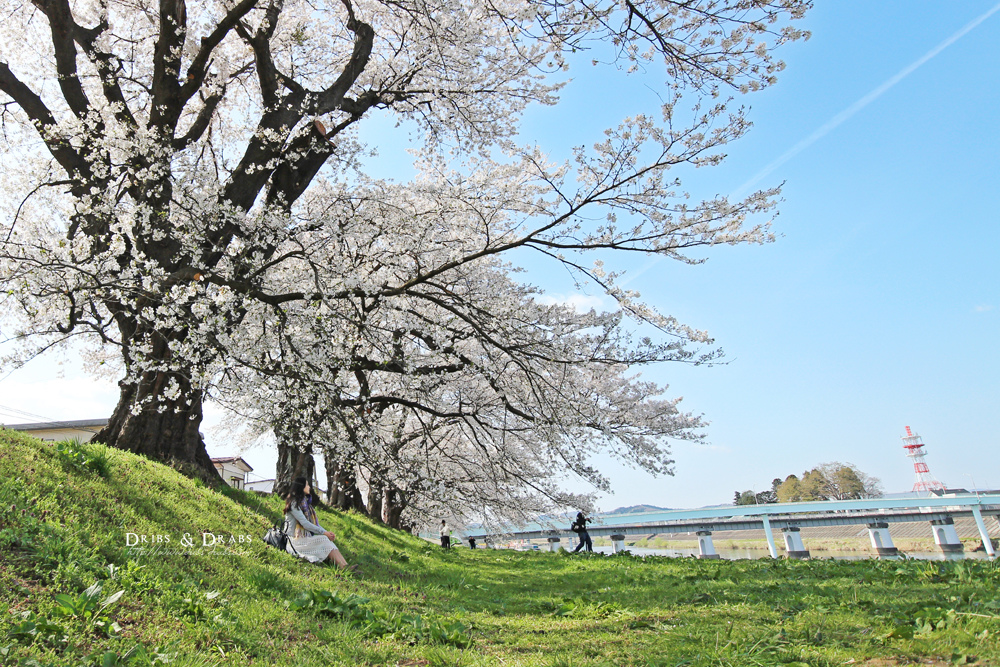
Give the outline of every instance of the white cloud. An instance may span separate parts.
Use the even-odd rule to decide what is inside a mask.
[[[978,305],[974,307],[974,312],[980,313],[992,311],[995,307],[992,305]]]

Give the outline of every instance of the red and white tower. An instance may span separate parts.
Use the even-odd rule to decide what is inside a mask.
[[[916,479],[913,488],[913,492],[944,491],[945,486],[931,474],[924,458],[925,454],[924,445],[920,436],[912,432],[910,426],[905,426],[906,436],[902,437],[907,457],[912,458]]]

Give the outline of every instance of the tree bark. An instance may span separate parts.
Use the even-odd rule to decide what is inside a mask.
[[[363,496],[357,485],[357,480],[353,462],[340,460],[334,457],[327,451],[325,457],[329,503],[331,507],[343,510],[354,509],[367,514]]]
[[[174,467],[187,476],[199,478],[212,486],[218,486],[222,481],[209,456],[199,429],[203,417],[201,392],[188,390],[176,401],[153,400],[144,402],[137,414],[133,414],[133,407],[142,396],[157,395],[164,382],[165,373],[150,373],[137,384],[121,383],[120,399],[107,425],[94,436],[94,440],[113,447],[139,454]]]
[[[304,477],[312,483],[315,475],[315,462],[312,452],[311,446],[298,446],[291,444],[280,433],[276,433],[278,440],[278,458],[276,469],[275,481],[272,490],[274,494],[284,497],[290,490],[292,481],[297,477]]]
[[[373,480],[369,485],[367,500],[368,516],[374,521],[380,523],[384,523],[382,515],[382,510],[385,496],[382,487],[378,482]]]
[[[400,530],[409,530],[402,522],[402,514],[408,504],[406,496],[399,490],[390,486],[385,491],[382,497],[382,502],[381,513],[383,522],[389,527]]]

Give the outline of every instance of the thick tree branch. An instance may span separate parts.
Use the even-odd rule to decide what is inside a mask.
[[[33,0],[35,4],[49,20],[51,37],[55,55],[59,86],[69,107],[78,118],[84,119],[90,111],[90,103],[79,79],[77,71],[75,33],[76,26],[68,0]]]
[[[171,138],[183,105],[179,81],[182,54],[187,32],[186,0],[159,0],[159,20],[158,37],[155,45],[152,84],[152,95],[149,118],[149,127],[158,129],[167,137]]]
[[[315,105],[309,112],[313,115],[323,115],[341,107],[343,101],[347,93],[364,70],[370,57],[374,39],[374,31],[372,27],[356,18],[350,0],[342,0],[348,12],[347,28],[355,34],[354,48],[350,59],[335,82],[319,96]]]
[[[111,53],[98,50],[95,45],[99,36],[108,29],[109,25],[106,19],[92,29],[86,29],[74,23],[74,38],[97,68],[105,97],[114,110],[114,114],[117,120],[128,127],[137,127],[136,121],[118,81],[118,69],[120,65],[118,59]]]
[[[202,108],[184,136],[173,139],[172,148],[176,151],[181,151],[200,139],[211,123],[211,121],[218,106],[225,96],[225,86],[223,89],[213,93],[204,99]]]
[[[273,60],[270,48],[270,40],[276,28],[280,12],[283,6],[283,0],[270,0],[265,16],[256,32],[252,34],[248,26],[241,22],[236,22],[235,29],[239,34],[251,47],[254,52],[256,67],[262,100],[266,108],[278,103],[278,94],[279,76]]]
[[[22,110],[27,114],[38,133],[55,159],[59,162],[70,178],[86,178],[89,173],[89,166],[79,153],[66,141],[55,132],[56,119],[40,97],[16,77],[5,62],[0,62],[0,89],[15,101]]]
[[[256,6],[258,0],[242,0],[231,9],[210,34],[202,39],[200,48],[188,69],[186,80],[180,89],[179,94],[182,105],[186,103],[201,87],[206,77],[212,52],[247,13]]]

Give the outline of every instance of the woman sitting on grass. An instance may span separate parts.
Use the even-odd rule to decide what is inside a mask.
[[[293,480],[290,492],[286,498],[285,513],[289,537],[286,550],[311,562],[333,561],[340,569],[348,569],[348,564],[333,541],[335,534],[319,526],[313,504],[312,491],[308,480],[299,476]]]

